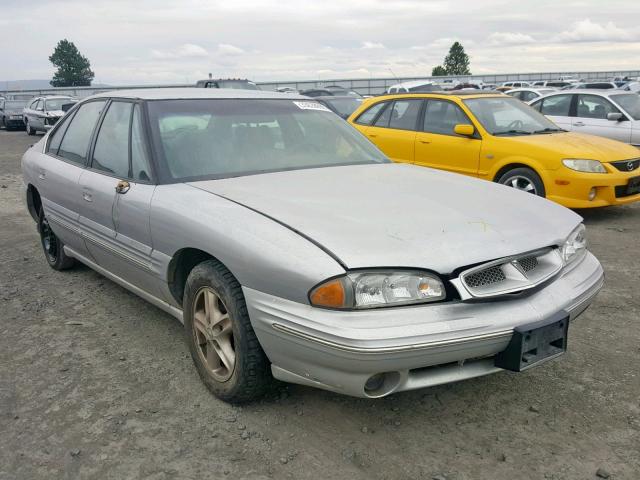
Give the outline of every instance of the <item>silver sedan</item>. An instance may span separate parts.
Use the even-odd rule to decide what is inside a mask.
[[[38,131],[47,132],[64,114],[66,109],[77,101],[71,97],[65,96],[45,96],[43,97],[36,97],[28,102],[23,111],[23,120],[26,130],[29,135],[35,135]]]
[[[182,321],[194,363],[207,388],[228,402],[255,400],[274,378],[360,397],[374,398],[505,370],[521,371],[557,357],[565,351],[569,326],[589,305],[603,284],[603,269],[588,249],[580,216],[545,199],[493,183],[406,164],[394,164],[346,122],[312,99],[290,94],[216,89],[165,89],[102,93],[78,103],[46,136],[24,154],[22,165],[27,206],[38,226],[45,259],[54,270],[67,270],[80,261]]]

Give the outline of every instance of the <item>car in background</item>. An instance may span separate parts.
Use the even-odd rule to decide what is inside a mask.
[[[503,82],[500,86],[496,88],[496,90],[501,91],[505,91],[510,89],[519,88],[529,87],[531,85],[527,82],[523,81],[509,81],[507,82]]]
[[[317,97],[313,100],[323,105],[341,117],[346,120],[361,104],[364,99],[352,96],[321,96]]]
[[[196,86],[198,88],[222,88],[229,89],[252,90],[260,90],[259,86],[255,83],[247,79],[234,78],[222,79],[214,79],[211,78],[197,81]]]
[[[537,88],[541,88],[541,87],[558,89],[568,87],[574,86],[574,83],[567,81],[553,80],[548,81],[539,81],[533,82],[531,86]]]
[[[429,80],[417,80],[415,81],[409,81],[395,84],[387,88],[386,93],[389,94],[397,93],[420,92],[428,92],[444,90],[441,86],[434,82]]]
[[[285,93],[298,94],[298,90],[292,87],[288,87],[284,86],[286,87],[279,87],[274,90],[281,93]]]
[[[555,92],[540,99],[536,99],[529,103],[532,107],[546,116],[563,129],[605,137],[638,146],[640,146],[640,97],[637,93],[623,91],[616,89],[608,90],[572,90]]]
[[[576,83],[572,88],[579,89],[599,89],[603,90],[620,88],[619,85],[614,82],[600,81],[595,80],[593,81],[588,81]]]
[[[64,105],[75,104],[78,100],[69,96],[44,96],[37,97],[29,101],[23,110],[23,120],[28,135],[34,135],[39,131],[46,132],[51,129],[66,112]]]
[[[299,94],[309,97],[334,96],[350,96],[355,97],[362,98],[362,95],[357,92],[338,85],[331,85],[303,90]]]
[[[503,92],[522,101],[527,103],[535,99],[548,94],[552,93],[556,91],[555,89],[547,88],[517,88]]]
[[[640,93],[640,82],[638,81],[629,81],[620,86],[620,90],[633,92],[636,93]]]
[[[640,152],[632,146],[609,139],[566,131],[526,104],[508,95],[484,92],[458,92],[389,95],[369,99],[347,120],[395,161],[450,171],[492,181],[550,199],[570,208],[586,208],[640,202]]]
[[[4,98],[0,98],[0,126],[6,129],[7,131],[17,129],[23,129],[25,126],[23,118],[23,111],[27,102],[24,100],[9,100]]]
[[[74,107],[53,130],[25,153],[22,160],[25,200],[39,232],[44,259],[53,270],[64,270],[83,263],[183,322],[184,337],[197,371],[208,390],[227,402],[254,401],[271,389],[272,378],[370,399],[507,370],[519,372],[561,356],[567,349],[568,326],[590,305],[605,281],[602,266],[588,250],[585,228],[579,215],[551,202],[491,183],[415,166],[394,164],[348,124],[308,98],[271,92],[164,88],[109,92],[91,97]],[[136,353],[141,360],[154,354],[151,346]]]

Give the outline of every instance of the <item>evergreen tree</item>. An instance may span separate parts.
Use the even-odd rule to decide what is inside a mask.
[[[457,40],[450,48],[448,55],[445,57],[443,66],[448,75],[471,75],[469,68],[469,56],[465,53],[464,48]]]
[[[90,68],[90,63],[88,59],[81,54],[73,42],[64,39],[59,41],[52,54],[49,58],[50,61],[57,69],[50,83],[53,87],[86,86],[90,86],[95,74]]]
[[[432,76],[445,76],[447,75],[447,71],[443,66],[439,65],[432,69]]]

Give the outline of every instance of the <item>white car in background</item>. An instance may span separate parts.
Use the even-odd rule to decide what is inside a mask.
[[[411,81],[399,83],[391,86],[387,89],[386,93],[391,94],[398,93],[421,92],[429,92],[442,90],[441,86],[434,82],[429,80],[419,80],[415,81]]]
[[[603,90],[584,90],[575,90],[559,91],[529,102],[532,107],[545,115],[560,127],[568,130],[606,137],[640,147],[640,96],[635,93],[622,91],[617,89]]]
[[[530,83],[525,81],[511,81],[507,82],[503,82],[500,87],[502,87],[519,88],[530,87]]]
[[[536,99],[549,94],[554,93],[557,89],[547,88],[519,88],[506,91],[506,94],[519,99],[524,102],[528,103]]]
[[[29,101],[23,110],[23,119],[26,129],[28,135],[34,135],[39,131],[46,132],[51,129],[66,112],[71,105],[75,104],[77,100],[69,96],[44,96],[37,97]]]

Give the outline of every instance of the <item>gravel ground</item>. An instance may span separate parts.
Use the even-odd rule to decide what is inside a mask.
[[[20,156],[34,140],[23,132],[0,132],[0,479],[179,479],[224,478],[509,480],[514,479],[640,479],[640,334],[639,259],[640,205],[584,212],[593,251],[604,265],[608,282],[592,307],[570,329],[569,351],[562,359],[521,374],[503,373],[445,386],[398,394],[379,400],[355,399],[299,386],[280,384],[264,401],[239,408],[222,403],[207,392],[194,370],[179,322],[86,267],[62,273],[51,270],[43,258],[34,224],[23,205],[21,194]]]

